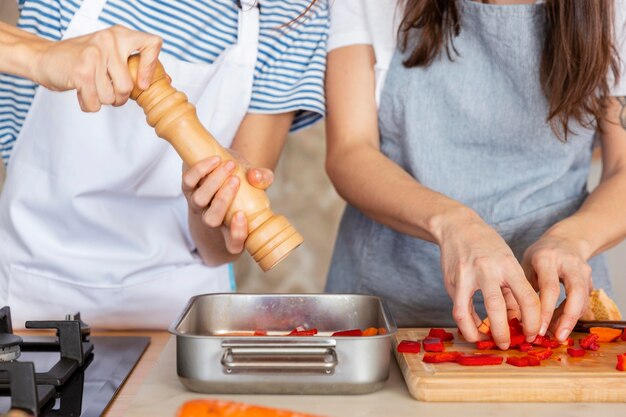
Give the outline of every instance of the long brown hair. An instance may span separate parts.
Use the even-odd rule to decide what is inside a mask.
[[[614,34],[614,0],[545,0],[545,19],[546,37],[543,50],[540,70],[540,81],[548,102],[548,112],[547,119],[558,137],[566,140],[570,130],[569,121],[573,119],[585,127],[596,127],[606,108],[606,99],[611,91],[607,76],[610,72],[619,79],[619,67]],[[406,52],[410,45],[415,45],[404,62],[407,67],[426,67],[445,50],[449,60],[457,53],[454,47],[454,39],[463,28],[457,0],[404,0],[404,13],[399,30],[400,46]]]

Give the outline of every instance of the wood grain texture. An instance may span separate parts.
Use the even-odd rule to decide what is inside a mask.
[[[416,354],[398,354],[395,348],[401,340],[422,340],[427,334],[429,329],[400,329],[394,339],[394,351],[410,393],[416,399],[421,401],[448,402],[626,402],[626,373],[615,370],[617,354],[626,352],[626,342],[603,343],[600,350],[595,352],[588,351],[584,358],[570,358],[566,353],[566,347],[555,349],[552,357],[542,362],[542,366],[521,368],[506,364],[491,366],[464,367],[455,363],[427,364],[422,361],[424,353]],[[446,343],[446,350],[468,353],[476,352],[475,344],[466,342],[458,336],[458,332],[454,328],[455,342]],[[481,353],[498,353],[504,356],[522,356],[526,354],[516,350],[506,352],[496,351],[481,351]],[[582,338],[583,334],[573,334],[574,339]]]

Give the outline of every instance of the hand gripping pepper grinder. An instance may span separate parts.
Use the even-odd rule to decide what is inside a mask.
[[[187,96],[173,87],[161,63],[159,61],[150,88],[141,91],[136,84],[130,96],[144,109],[149,125],[155,128],[157,135],[171,144],[186,164],[190,166],[208,157],[218,155],[223,161],[232,160],[238,165],[234,173],[240,178],[240,188],[226,216],[225,224],[229,225],[233,215],[240,210],[247,216],[249,235],[245,244],[246,249],[264,271],[268,271],[282,260],[293,250],[303,242],[303,238],[284,216],[276,215],[271,211],[268,197],[265,192],[250,185],[247,180],[245,170],[226,149],[221,146],[199,121],[195,106],[188,102]],[[139,55],[129,57],[128,64],[133,80],[137,79]]]

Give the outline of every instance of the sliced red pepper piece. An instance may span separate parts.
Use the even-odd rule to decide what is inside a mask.
[[[540,366],[540,361],[537,357],[530,355],[515,357],[508,357],[505,363],[515,366],[519,367],[534,366]]]
[[[626,341],[626,328],[625,328],[622,333],[621,338],[622,341]]]
[[[579,347],[579,348],[572,347],[568,347],[567,350],[567,354],[571,357],[580,357],[585,356],[586,352],[584,348]]]
[[[476,342],[476,348],[479,350],[487,350],[496,349],[497,347],[495,341],[491,340],[483,340],[485,341],[480,341]]]
[[[618,354],[617,357],[617,362],[616,369],[619,371],[625,371],[626,369],[626,353],[622,354]]]
[[[541,346],[545,341],[550,340],[549,336],[545,336],[537,335],[535,339],[531,342],[531,344],[537,346]]]
[[[519,344],[519,350],[523,352],[528,352],[533,350],[533,347],[531,343],[526,342]]]
[[[420,353],[421,349],[421,342],[417,341],[402,340],[398,346],[397,347],[397,352],[402,353]]]
[[[292,331],[287,335],[292,336],[313,336],[317,334],[318,333],[317,329],[304,329],[304,328],[300,326]]]
[[[524,367],[529,366],[529,364],[528,357],[521,356],[523,357],[509,357],[506,359],[506,363],[517,367]]]
[[[574,346],[574,339],[570,337],[566,339],[565,345],[568,346]]]
[[[441,328],[431,328],[429,332],[428,337],[438,338],[445,342],[446,341],[450,341],[454,340],[454,337],[452,333],[448,332]]]
[[[443,352],[445,349],[442,341],[438,338],[430,337],[426,337],[423,341],[424,350],[427,352]]]
[[[529,356],[530,355],[534,356],[541,360],[544,360],[548,358],[552,355],[553,351],[552,352],[551,348],[547,348],[543,350],[533,351],[529,352]]]
[[[334,332],[331,336],[335,337],[336,336],[362,336],[363,332],[359,329],[353,329],[351,330],[347,330]]]
[[[519,320],[520,319],[514,318],[513,318],[508,321],[510,333],[511,336],[518,335],[523,335],[523,329],[522,325]]]
[[[428,363],[437,363],[452,362],[456,362],[456,358],[462,353],[454,351],[448,352],[441,352],[425,353],[423,358],[423,362]]]
[[[548,348],[555,349],[560,347],[561,345],[557,340],[553,340],[549,339],[551,340],[544,340],[541,344],[540,346],[544,348]]]
[[[254,336],[267,336],[267,331],[263,330],[255,330],[254,332]]]
[[[504,359],[502,356],[487,354],[466,355],[462,354],[457,357],[456,362],[464,366],[474,366],[495,365],[501,365]]]
[[[510,342],[510,348],[515,348],[519,346],[523,343],[525,342],[525,336],[522,334],[514,334],[516,335],[511,335]]]
[[[599,348],[597,341],[599,337],[597,334],[591,333],[590,334],[579,340],[580,347],[590,350],[598,350]]]

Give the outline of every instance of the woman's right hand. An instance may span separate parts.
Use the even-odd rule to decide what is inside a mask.
[[[90,34],[56,42],[43,41],[37,51],[30,78],[37,83],[53,91],[77,90],[78,100],[82,110],[88,112],[98,111],[102,105],[122,105],[128,100],[134,84],[127,65],[127,58],[135,52],[140,52],[140,62],[138,70],[138,86],[143,89],[148,88],[155,70],[158,56],[163,42],[160,37],[128,29],[121,26],[115,26]]]
[[[499,234],[475,214],[467,209],[459,213],[455,213],[442,229],[441,236],[438,240],[441,251],[441,262],[445,287],[454,304],[453,316],[465,339],[471,342],[479,340],[481,336],[477,329],[481,321],[475,310],[473,303],[473,296],[476,291],[481,290],[489,319],[492,336],[499,348],[508,349],[510,342],[508,322],[509,317],[521,315],[525,335],[528,341],[533,341],[540,329],[541,321],[540,301],[538,296],[526,278],[523,270],[509,247]]]

